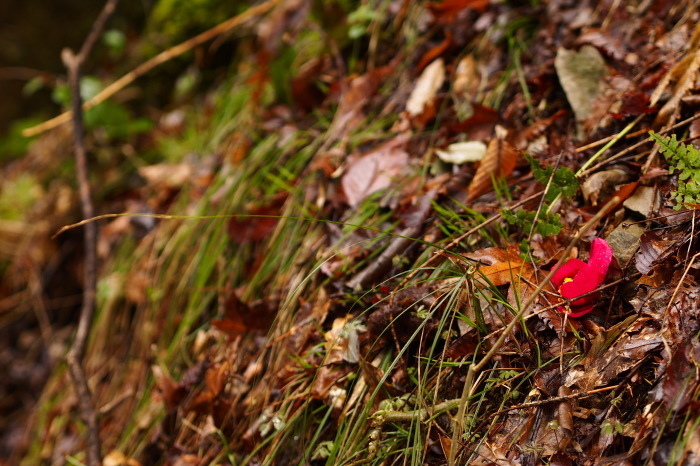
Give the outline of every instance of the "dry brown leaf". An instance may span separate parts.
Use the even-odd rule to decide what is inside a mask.
[[[581,186],[581,190],[585,200],[594,206],[598,205],[598,201],[606,197],[611,193],[613,187],[627,181],[629,175],[621,169],[612,169],[598,172],[593,174],[585,180]]]
[[[485,157],[481,162],[473,179],[468,189],[468,193],[467,202],[472,201],[493,188],[492,178],[505,177],[511,174],[516,166],[519,153],[516,149],[503,139],[499,138],[494,138],[489,143]]]
[[[327,139],[333,141],[340,139],[357,128],[365,120],[364,106],[368,104],[385,78],[393,72],[395,64],[393,63],[386,66],[375,69],[361,76],[347,79],[341,96],[339,102],[338,107],[328,132]]]
[[[426,4],[426,8],[430,10],[436,18],[450,20],[459,12],[467,8],[471,8],[477,11],[481,12],[485,11],[488,7],[490,0],[444,0],[440,2],[430,2]]]
[[[449,30],[445,30],[445,38],[443,42],[432,48],[425,53],[422,57],[417,66],[417,71],[421,71],[429,64],[447,50],[447,49],[451,44],[452,38],[452,34]]]
[[[461,59],[458,63],[455,72],[455,78],[453,84],[453,89],[455,93],[460,94],[467,98],[469,98],[475,93],[479,86],[480,80],[477,63],[473,55],[469,54]]]
[[[518,285],[520,296],[519,302],[524,301],[533,292],[536,287],[537,278],[535,269],[531,262],[523,260],[519,253],[517,246],[511,246],[507,249],[497,248],[486,248],[466,255],[470,258],[490,264],[479,268],[479,275],[488,281],[491,285],[495,286],[510,285],[514,283]],[[511,304],[517,305],[514,295],[515,287],[511,286],[509,293],[509,301],[513,301]]]
[[[372,151],[360,157],[350,161],[348,168],[343,176],[341,183],[348,203],[353,207],[358,205],[367,197],[375,192],[390,186],[402,170],[408,165],[408,153],[404,150],[404,146],[410,138],[410,134],[406,133],[396,137]]]
[[[677,110],[682,98],[694,87],[696,78],[700,67],[700,47],[693,54],[688,56],[679,65],[688,66],[674,89],[672,97],[666,102],[660,110],[652,126],[655,127],[660,127],[667,123],[672,116]],[[656,91],[653,97],[657,97]],[[653,103],[657,101],[652,99]]]

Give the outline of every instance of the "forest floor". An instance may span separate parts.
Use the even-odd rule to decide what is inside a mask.
[[[170,32],[171,14],[140,36],[105,32],[82,82],[86,100],[162,49],[173,52],[163,64],[146,71],[85,115],[90,180],[98,230],[97,307],[84,359],[105,465],[196,464],[412,464],[619,465],[700,464],[700,244],[694,222],[700,202],[700,113],[700,11],[694,1],[546,1],[444,0],[435,2],[270,0],[244,20],[177,54],[167,48],[202,31]],[[74,338],[84,290],[83,226],[73,159],[71,123],[38,129],[28,146],[15,134],[0,142],[5,153],[0,191],[0,388],[0,464],[85,464],[88,432],[65,359]],[[54,98],[68,106],[69,88],[60,79],[54,82]],[[159,31],[174,41],[156,42]]]

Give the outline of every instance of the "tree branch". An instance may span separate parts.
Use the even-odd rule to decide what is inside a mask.
[[[84,244],[85,252],[83,299],[78,327],[73,344],[67,355],[67,362],[71,378],[77,394],[81,416],[87,430],[86,437],[86,447],[87,463],[91,466],[101,466],[101,456],[98,420],[83,363],[89,334],[94,316],[96,296],[97,256],[96,258],[97,227],[96,223],[88,223],[85,228]],[[107,20],[115,10],[118,0],[108,0],[94,24],[78,55],[74,54],[69,48],[62,51],[62,60],[67,68],[71,94],[72,117],[77,177],[82,214],[85,219],[95,216],[88,176],[87,152],[84,139],[85,135],[80,87],[81,68],[101,33]]]

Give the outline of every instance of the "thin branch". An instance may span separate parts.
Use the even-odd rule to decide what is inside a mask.
[[[97,224],[89,223],[85,229],[84,243],[85,251],[83,299],[78,327],[73,344],[67,355],[67,362],[70,374],[77,393],[81,416],[86,428],[86,449],[87,461],[90,466],[100,466],[101,456],[98,420],[83,363],[87,342],[95,311],[97,264],[96,250],[97,238]],[[87,155],[84,138],[84,128],[80,82],[82,66],[101,33],[106,22],[115,10],[118,0],[108,0],[93,26],[78,55],[74,54],[70,49],[63,49],[62,58],[67,68],[71,93],[72,114],[76,167],[82,213],[86,219],[95,216],[88,176]]]

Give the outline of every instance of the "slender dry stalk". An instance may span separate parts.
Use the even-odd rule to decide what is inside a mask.
[[[86,452],[88,465],[95,466],[102,464],[98,420],[83,363],[87,342],[95,311],[97,263],[96,251],[97,239],[97,224],[91,223],[86,225],[84,240],[85,253],[83,302],[77,332],[71,348],[67,355],[67,363],[72,381],[77,393],[81,416],[86,428]],[[84,124],[80,88],[81,68],[101,33],[106,22],[115,10],[118,0],[108,0],[94,24],[79,53],[75,55],[70,49],[63,49],[62,58],[68,70],[69,82],[71,90],[72,117],[74,138],[76,167],[82,213],[86,219],[95,216],[88,176],[87,155],[84,138]]]

